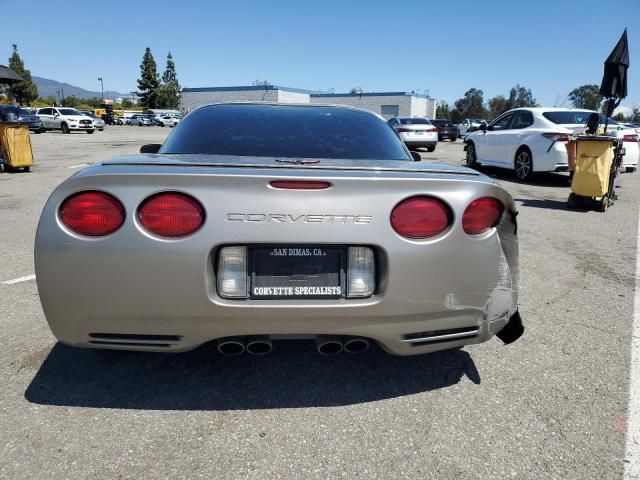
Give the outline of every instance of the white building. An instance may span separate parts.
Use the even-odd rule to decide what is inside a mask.
[[[425,96],[404,92],[331,93],[313,93],[306,90],[271,85],[260,86],[215,87],[197,88],[183,88],[180,101],[180,109],[187,112],[201,105],[210,103],[249,102],[261,101],[277,103],[303,103],[349,105],[369,110],[383,116],[388,119],[394,116],[406,116],[435,118],[436,110],[436,101]]]
[[[322,94],[314,93],[310,95],[310,103],[326,103],[353,106],[369,110],[381,115],[387,120],[395,116],[422,117],[435,118],[436,110],[436,101],[425,96],[404,92],[369,92],[365,93]]]

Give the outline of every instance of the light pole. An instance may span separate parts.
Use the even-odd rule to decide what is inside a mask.
[[[103,104],[104,102],[104,92],[103,83],[103,79],[102,77],[98,77],[98,80],[101,84],[101,98]]]

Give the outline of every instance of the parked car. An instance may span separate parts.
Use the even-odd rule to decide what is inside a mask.
[[[40,118],[33,114],[28,110],[18,106],[12,105],[0,105],[0,121],[8,121],[9,117],[13,117],[14,120],[28,126],[29,130],[37,134],[45,132],[43,124]]]
[[[393,128],[409,149],[413,149],[421,147],[426,147],[428,152],[433,152],[436,148],[438,137],[438,131],[436,127],[432,125],[429,119],[417,117],[395,117],[390,119],[387,123]]]
[[[163,127],[167,126],[169,127],[173,127],[179,123],[180,119],[180,117],[168,115],[164,115],[166,116],[162,116],[158,117],[158,122],[159,126]]]
[[[38,109],[37,116],[42,120],[45,130],[60,130],[64,133],[69,133],[72,131],[85,131],[86,133],[93,134],[95,130],[92,118],[87,116],[72,108],[60,107],[47,107]]]
[[[105,129],[105,121],[101,118],[97,116],[92,112],[90,111],[81,110],[80,113],[81,113],[91,118],[92,118],[94,125],[97,130],[102,131]]]
[[[632,129],[636,131],[636,133],[640,134],[640,126],[636,124],[630,123],[621,123],[622,126],[626,128]]]
[[[570,135],[583,129],[588,118],[592,111],[557,108],[517,108],[509,111],[500,116],[484,129],[470,133],[465,140],[467,165],[473,167],[479,164],[505,168],[515,170],[516,176],[522,180],[527,180],[536,172],[564,171],[568,169],[568,160],[565,145]],[[623,159],[623,165],[628,172],[637,169],[640,152],[638,146],[638,136],[633,130],[627,129],[617,130],[618,123],[610,119],[608,134],[623,138],[626,153]],[[603,126],[605,118],[601,115],[601,121]]]
[[[151,121],[148,116],[141,114],[135,114],[129,118],[128,123],[129,125],[140,126],[149,126],[152,124]]]
[[[489,123],[485,120],[475,118],[477,119],[466,119],[457,125],[459,137],[463,137],[469,133],[478,130],[483,124],[486,125]]]
[[[456,141],[458,137],[458,130],[457,126],[453,124],[450,120],[437,119],[429,120],[438,130],[438,141],[447,140]]]
[[[270,353],[272,337],[315,340],[319,353],[364,352],[373,341],[392,354],[413,355],[483,342],[496,335],[506,343],[516,340],[524,331],[518,311],[518,253],[515,202],[505,189],[488,177],[465,167],[415,161],[415,157],[377,114],[362,109],[334,106],[245,103],[208,105],[195,109],[180,122],[162,145],[144,145],[140,151],[156,155],[118,157],[89,166],[67,179],[53,191],[41,214],[35,241],[35,271],[40,301],[53,334],[68,346],[166,352],[185,351],[214,340],[221,354]]]

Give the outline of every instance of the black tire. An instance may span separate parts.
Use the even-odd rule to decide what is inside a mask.
[[[165,125],[162,121],[161,123],[160,121],[159,126],[164,128],[165,126]]]
[[[531,152],[528,147],[521,147],[516,153],[514,161],[514,167],[515,173],[517,178],[522,181],[526,181],[531,179],[533,175],[533,160]]]
[[[86,133],[89,134],[93,134],[95,132],[95,128],[94,130],[87,130]]]
[[[457,141],[457,137],[455,138],[451,138],[450,141],[452,142],[456,142]]]
[[[568,209],[573,209],[577,208],[577,204],[576,197],[574,193],[571,193],[568,198],[567,205]]]
[[[66,134],[70,134],[70,130],[67,124],[63,122],[61,125],[61,129],[62,133]]]
[[[427,152],[434,152],[436,148],[435,146],[428,146],[427,148],[426,146]]]
[[[28,167],[23,167],[23,171],[25,172],[29,172],[31,171],[31,167],[27,166]]]
[[[466,159],[466,166],[470,168],[476,168],[478,167],[476,150],[475,149],[475,144],[472,142],[468,142],[467,144]]]
[[[605,194],[599,203],[599,211],[602,212],[606,212],[607,209],[609,205],[609,199],[608,195]]]

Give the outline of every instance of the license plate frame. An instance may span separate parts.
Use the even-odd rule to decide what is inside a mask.
[[[256,300],[284,300],[337,299],[345,297],[347,262],[347,247],[338,245],[301,245],[280,244],[276,245],[256,245],[248,247],[249,298]]]

